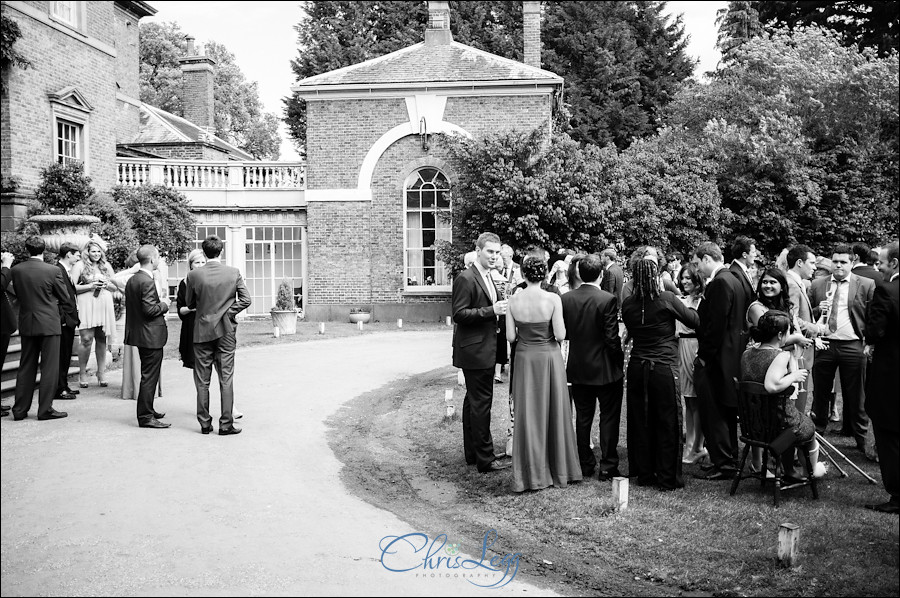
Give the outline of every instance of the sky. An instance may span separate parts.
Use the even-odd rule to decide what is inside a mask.
[[[261,100],[265,110],[283,116],[282,98],[290,94],[290,85],[295,81],[289,60],[298,57],[297,36],[294,27],[303,16],[298,2],[290,1],[206,1],[150,0],[150,4],[159,11],[155,16],[144,18],[142,22],[177,22],[183,31],[194,36],[199,44],[212,40],[223,44],[235,55],[236,61],[248,80],[257,81]],[[699,79],[704,72],[714,69],[719,59],[719,54],[715,47],[716,36],[715,17],[717,10],[726,6],[728,2],[710,1],[671,1],[666,5],[670,14],[683,14],[686,33],[691,37],[687,53],[700,60],[695,73]],[[282,125],[281,161],[297,161],[299,156],[288,138],[286,128]]]

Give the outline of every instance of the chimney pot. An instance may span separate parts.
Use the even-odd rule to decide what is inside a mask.
[[[190,35],[186,36],[187,46],[186,56],[195,56],[195,48],[194,44],[195,38]]]
[[[425,41],[426,45],[434,45],[449,44],[452,40],[452,35],[450,31],[450,10],[448,1],[428,1],[428,23],[425,35]]]

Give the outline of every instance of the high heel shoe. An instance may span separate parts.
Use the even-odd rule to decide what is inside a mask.
[[[100,378],[99,374],[97,375],[98,381],[98,385],[101,387],[108,387],[108,382],[105,380]]]
[[[84,380],[80,375],[79,378],[78,384],[80,388],[88,388],[89,384],[86,382]]]

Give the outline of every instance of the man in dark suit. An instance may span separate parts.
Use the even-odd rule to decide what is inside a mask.
[[[490,423],[493,389],[493,371],[496,351],[498,316],[507,314],[507,301],[498,299],[499,295],[492,281],[491,270],[500,257],[501,245],[497,234],[481,233],[476,243],[476,261],[467,269],[459,273],[453,280],[451,306],[456,329],[453,341],[453,366],[463,369],[466,391],[462,413],[465,458],[467,464],[474,464],[481,473],[504,469],[507,465],[496,461],[490,427]]]
[[[867,375],[866,398],[866,409],[873,425],[883,483],[890,497],[887,503],[864,506],[877,511],[895,514],[900,513],[900,422],[898,372],[900,368],[900,278],[900,252],[896,240],[880,251],[878,268],[885,282],[874,290],[866,327],[866,353],[873,358]]]
[[[9,299],[7,289],[11,281],[11,268],[14,257],[12,253],[3,250],[0,254],[0,291],[2,295],[0,299],[0,367],[5,361],[11,336],[17,330],[17,315]],[[3,404],[0,408],[0,416],[8,416],[11,408]]]
[[[616,298],[617,302],[621,301],[622,290],[624,285],[624,274],[622,268],[616,263],[617,255],[616,249],[611,248],[606,248],[600,254],[600,258],[602,265],[602,278],[600,282],[599,288],[611,294]]]
[[[878,287],[885,281],[882,273],[873,266],[879,258],[878,253],[872,250],[864,243],[859,242],[853,244],[851,248],[853,253],[851,257],[852,261],[852,265],[851,270],[855,275],[873,280]]]
[[[825,349],[817,350],[812,374],[814,381],[814,422],[818,431],[823,434],[828,424],[830,391],[833,385],[835,374],[840,371],[843,400],[843,420],[842,435],[854,436],[858,450],[864,450],[868,421],[864,406],[864,392],[866,359],[864,352],[867,310],[875,289],[875,283],[870,279],[857,276],[851,272],[852,251],[849,245],[842,244],[835,247],[832,257],[834,268],[831,277],[817,279],[811,284],[810,295],[814,315],[828,328],[822,335],[828,344]]]
[[[756,248],[754,239],[744,236],[738,236],[734,241],[731,247],[733,260],[729,268],[739,281],[748,306],[756,299],[755,286],[753,279],[750,272],[754,266],[759,256]]]
[[[168,302],[160,297],[154,280],[153,271],[158,267],[160,259],[159,251],[152,245],[142,245],[137,252],[137,257],[141,269],[126,282],[125,292],[126,318],[124,344],[138,347],[141,365],[141,377],[137,400],[137,418],[139,427],[158,429],[169,428],[170,424],[159,421],[165,414],[154,411],[154,397],[159,381],[164,349],[168,336],[165,316],[169,308]]]
[[[717,480],[733,478],[736,471],[737,443],[737,398],[733,380],[740,377],[740,359],[747,342],[745,327],[747,309],[750,301],[746,294],[744,285],[738,276],[745,276],[742,272],[736,273],[725,267],[722,251],[714,242],[704,242],[697,249],[692,260],[702,274],[709,279],[699,309],[700,325],[697,330],[698,342],[698,354],[695,363],[695,389],[697,393],[701,423],[713,468],[700,479]]]
[[[197,416],[203,435],[212,432],[212,419],[209,413],[209,387],[213,365],[215,365],[220,382],[221,396],[221,414],[219,420],[219,435],[238,435],[243,429],[234,426],[233,407],[234,399],[233,382],[236,344],[237,315],[251,305],[251,298],[238,269],[222,264],[220,258],[224,243],[214,234],[203,241],[202,248],[207,259],[206,266],[189,271],[186,281],[186,301],[189,308],[196,309],[195,324],[193,336],[195,356],[194,380],[197,391]]]
[[[42,261],[46,243],[39,237],[33,236],[26,239],[25,246],[31,258],[11,268],[12,284],[19,303],[19,313],[18,322],[22,347],[19,367],[16,380],[15,399],[12,411],[15,421],[25,419],[31,406],[39,359],[41,366],[41,376],[37,420],[63,419],[68,413],[55,411],[51,405],[57,392],[59,373],[59,354],[61,327],[59,305],[70,298],[60,269]]]
[[[64,243],[60,246],[58,266],[62,272],[70,298],[65,302],[60,302],[59,307],[61,323],[59,366],[59,379],[56,400],[73,400],[79,392],[68,388],[67,382],[69,369],[71,361],[75,333],[80,322],[78,315],[76,299],[76,290],[70,276],[72,267],[81,259],[81,252],[74,244]]]
[[[581,259],[577,266],[578,274],[584,284],[562,296],[563,316],[569,342],[569,354],[567,364],[567,375],[576,411],[576,433],[579,458],[584,478],[593,475],[597,461],[590,446],[590,435],[597,401],[600,407],[599,426],[599,441],[601,452],[599,479],[605,481],[619,476],[617,447],[623,393],[624,357],[618,328],[618,302],[615,295],[600,288],[597,282],[603,267],[601,257],[591,254]]]

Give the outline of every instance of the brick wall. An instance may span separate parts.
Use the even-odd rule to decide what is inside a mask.
[[[448,300],[447,295],[403,296],[404,222],[403,182],[410,171],[427,164],[453,171],[448,157],[436,146],[425,153],[417,134],[399,139],[383,153],[373,172],[372,202],[311,202],[308,209],[309,277],[309,304],[371,304],[384,306],[402,303],[436,303],[430,314],[439,316]],[[309,102],[307,139],[308,155],[308,189],[355,188],[361,164],[371,145],[387,131],[408,119],[405,103],[399,100],[350,100]],[[452,97],[448,99],[444,120],[458,125],[477,137],[512,129],[529,130],[539,126],[549,127],[551,108],[549,95]]]
[[[229,160],[227,153],[205,144],[197,142],[185,142],[174,144],[129,144],[135,148],[141,148],[165,158],[180,160],[205,160],[224,161]]]
[[[116,72],[116,80],[119,86],[119,93],[135,99],[139,99],[140,93],[139,62],[140,62],[139,51],[138,19],[133,15],[117,7],[114,12],[115,22]]]
[[[116,120],[115,79],[115,58],[70,35],[56,30],[4,5],[4,14],[17,21],[24,36],[16,42],[16,49],[32,62],[33,67],[26,70],[16,68],[9,71],[9,99],[2,104],[3,151],[2,176],[16,175],[21,179],[21,191],[33,191],[38,182],[40,170],[52,162],[55,133],[52,129],[52,113],[48,95],[70,85],[77,87],[94,109],[89,118],[88,142],[85,146],[89,173],[97,190],[106,190],[116,183],[115,152]],[[104,18],[109,32],[99,39],[112,45],[113,2],[87,2],[88,31],[95,32],[100,26],[91,24],[91,19]],[[47,2],[29,2],[33,6],[48,10]]]
[[[184,118],[198,126],[214,132],[215,123],[214,118],[215,113],[214,96],[214,73],[212,69],[205,68],[200,70],[182,70],[182,93]]]

